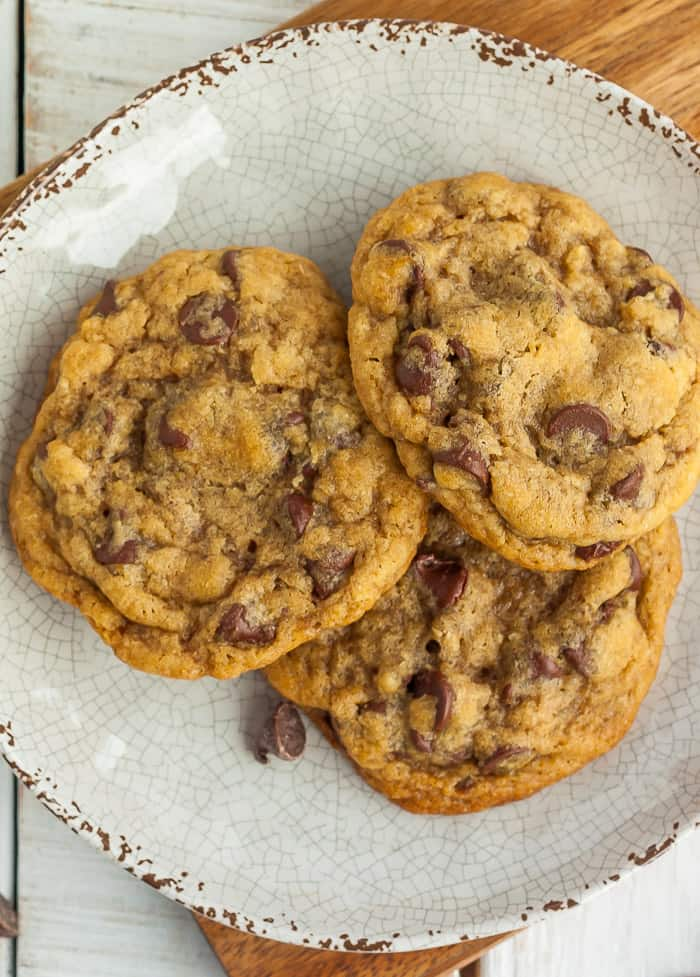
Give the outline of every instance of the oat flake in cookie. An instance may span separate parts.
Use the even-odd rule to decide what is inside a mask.
[[[700,376],[700,317],[670,274],[641,249],[620,243],[604,220],[581,199],[548,187],[512,182],[497,174],[479,174],[413,187],[370,220],[359,243],[353,263],[353,298],[349,334],[353,371],[361,400],[380,431],[394,438],[408,474],[444,504],[471,534],[509,558],[537,570],[584,569],[659,524],[691,495],[700,472]]]
[[[436,507],[417,557],[401,581],[356,624],[327,633],[271,665],[265,672],[278,691],[302,706],[332,740],[343,747],[368,783],[411,812],[457,814],[520,799],[570,774],[615,745],[627,731],[655,675],[663,644],[665,619],[681,574],[678,534],[673,519],[585,572],[540,573],[513,565],[468,536],[445,511]]]
[[[168,254],[138,277],[106,285],[102,295],[82,309],[77,331],[55,359],[32,433],[19,452],[11,490],[11,526],[24,566],[50,592],[78,607],[121,659],[136,667],[167,676],[194,678],[207,674],[225,678],[268,663],[326,627],[343,625],[362,615],[404,572],[425,529],[425,500],[402,471],[391,445],[369,424],[354,393],[346,345],[344,307],[315,265],[306,259],[265,248]]]

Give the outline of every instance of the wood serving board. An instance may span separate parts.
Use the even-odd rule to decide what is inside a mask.
[[[281,26],[300,26],[317,22],[368,17],[445,20],[481,27],[519,38],[589,68],[635,92],[697,136],[700,132],[700,11],[696,0],[503,0],[325,0]],[[372,955],[314,950],[266,940],[196,917],[199,924],[229,977],[426,977],[440,977],[458,968],[471,977],[478,975],[478,958],[507,934],[427,951]],[[0,214],[5,211],[42,166],[0,189]]]

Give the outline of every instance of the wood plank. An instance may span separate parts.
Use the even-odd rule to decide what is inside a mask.
[[[198,922],[226,971],[232,977],[258,977],[261,973],[268,977],[287,977],[298,974],[304,977],[444,977],[456,968],[464,968],[484,954],[489,948],[506,939],[509,934],[426,951],[371,955],[349,952],[329,952],[278,943],[227,928],[198,917]]]
[[[8,766],[0,759],[0,894],[14,904],[15,899],[15,780]],[[14,941],[0,938],[0,977],[14,977]]]
[[[363,16],[362,10],[371,10],[371,17],[448,20],[490,29],[522,39],[598,72],[639,95],[673,118],[695,136],[700,136],[700,9],[697,0],[591,0],[584,4],[559,0],[445,0],[375,0],[370,4],[357,0],[325,0],[300,17],[291,18],[285,26]]]
[[[130,876],[108,858],[85,843],[51,815],[27,790],[21,787],[19,811],[21,841],[19,863],[20,885],[19,901],[21,932],[18,944],[17,977],[141,977],[222,977],[221,969],[212,951],[200,936],[190,913]]]
[[[16,177],[17,171],[17,127],[18,89],[17,85],[19,28],[19,0],[0,0],[0,185]]]
[[[263,33],[282,20],[303,9],[306,0],[208,0],[196,3],[188,0],[27,0],[26,57],[26,125],[25,140],[27,169],[50,158],[91,129],[94,124],[156,80],[223,47]]]
[[[699,830],[678,843],[658,860],[620,882],[611,884],[608,891],[581,907],[552,915],[546,923],[533,926],[497,947],[482,960],[482,977],[581,977],[585,975],[612,975],[616,977],[660,977],[700,974],[700,834]]]

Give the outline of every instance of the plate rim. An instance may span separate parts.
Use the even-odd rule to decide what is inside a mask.
[[[20,781],[57,818],[131,874],[199,915],[248,933],[306,947],[373,953],[435,948],[495,934],[543,920],[552,911],[571,908],[593,897],[607,886],[666,852],[679,839],[700,826],[700,807],[690,815],[676,814],[661,841],[651,841],[642,855],[619,856],[621,863],[612,877],[581,880],[574,892],[579,901],[565,894],[534,910],[523,904],[522,913],[513,910],[495,920],[473,927],[473,933],[459,935],[455,927],[448,932],[416,929],[406,935],[393,933],[325,938],[284,915],[284,920],[256,920],[222,905],[200,906],[193,883],[188,878],[161,875],[163,855],[153,857],[140,846],[131,847],[123,835],[113,848],[110,834],[80,809],[75,801],[66,802],[52,793],[61,790],[57,781],[40,768],[33,774],[23,769],[10,719],[0,724],[0,754]],[[279,41],[285,48],[305,44],[312,35],[321,39],[354,30],[359,37],[369,25],[387,32],[373,41],[387,46],[401,39],[402,32],[426,32],[437,38],[465,35],[494,44],[493,57],[499,48],[513,60],[502,67],[511,68],[517,60],[549,63],[568,76],[579,73],[619,99],[615,107],[627,123],[648,127],[654,136],[669,141],[677,156],[682,156],[679,145],[693,157],[687,164],[695,176],[700,175],[700,144],[686,130],[642,98],[596,72],[512,36],[455,22],[390,18],[356,18],[339,21],[324,21],[306,26],[283,28],[216,52],[161,79],[118,108],[43,167],[0,216],[0,245],[13,240],[11,232],[18,227],[27,230],[21,216],[36,203],[71,161],[81,160],[109,125],[124,121],[175,82],[189,84],[199,70],[216,67],[235,56],[241,65],[261,63],[250,56],[246,62],[247,51],[267,51]],[[66,174],[68,186],[57,186],[50,192],[70,191],[83,173]],[[102,157],[102,153],[83,165],[85,172]],[[619,109],[623,106],[637,110],[631,118]],[[0,260],[6,252],[0,247]]]

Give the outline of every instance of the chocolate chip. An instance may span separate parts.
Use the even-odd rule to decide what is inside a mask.
[[[672,288],[667,301],[668,307],[675,309],[678,315],[679,323],[683,320],[685,310],[685,306],[682,298],[679,292],[674,288]]]
[[[97,562],[104,565],[132,564],[136,562],[137,550],[137,541],[132,539],[126,541],[120,546],[115,548],[110,540],[104,542],[94,549],[94,555]]]
[[[448,346],[456,358],[461,362],[468,365],[471,361],[471,356],[469,350],[462,341],[454,337],[448,340]]]
[[[647,260],[651,264],[655,264],[650,254],[644,249],[639,247],[633,246],[628,246],[627,250],[633,252],[643,258]]]
[[[566,434],[575,429],[588,431],[603,443],[608,443],[610,436],[610,423],[606,415],[598,408],[593,405],[585,403],[565,405],[553,414],[547,427],[547,435],[553,437]]]
[[[255,752],[256,758],[262,763],[268,763],[268,754],[272,753],[281,759],[291,761],[298,759],[303,753],[306,741],[305,727],[297,709],[292,703],[284,702],[278,704],[274,711],[267,721],[261,732]]]
[[[435,733],[441,732],[447,725],[451,715],[454,698],[454,692],[450,683],[439,670],[425,669],[416,673],[408,683],[407,690],[414,698],[420,698],[424,696],[433,696],[436,700],[436,706],[434,728]]]
[[[611,598],[602,603],[599,608],[600,623],[607,623],[619,605],[619,604],[616,598]]]
[[[625,552],[629,558],[631,579],[628,590],[636,592],[641,589],[644,574],[638,557],[635,551],[631,546],[626,546]]]
[[[318,473],[318,469],[310,463],[305,463],[302,468],[302,474],[304,481],[304,486],[307,492],[310,492],[313,486],[316,477]]]
[[[484,491],[488,491],[490,484],[490,477],[487,464],[483,456],[472,448],[469,443],[465,441],[460,446],[436,452],[433,456],[435,462],[458,468],[474,476],[480,484]]]
[[[640,296],[645,296],[651,292],[655,291],[655,286],[647,279],[643,279],[629,290],[625,298],[625,301],[629,301],[634,298]]]
[[[276,637],[277,625],[272,623],[252,625],[248,622],[246,609],[242,604],[236,603],[231,606],[222,617],[215,634],[216,639],[229,644],[261,646],[270,644]]]
[[[116,281],[110,280],[105,283],[102,294],[100,298],[92,310],[92,315],[105,317],[120,310],[116,300],[115,289]]]
[[[401,239],[389,239],[379,242],[377,246],[384,250],[408,253],[410,254],[412,250],[411,246],[408,241]]]
[[[613,484],[610,489],[611,495],[616,499],[622,501],[631,501],[637,498],[644,476],[644,466],[640,463],[625,476]]]
[[[675,350],[675,346],[671,344],[658,341],[654,339],[647,339],[647,346],[651,353],[656,356],[664,355]]]
[[[425,553],[416,557],[414,564],[416,573],[421,582],[431,591],[439,608],[445,608],[451,606],[461,597],[468,578],[468,571],[459,560],[442,559],[432,553]]]
[[[434,639],[429,639],[426,643],[425,647],[426,651],[432,654],[436,654],[441,651],[441,647],[440,642]]]
[[[285,425],[294,426],[304,423],[305,419],[305,415],[302,411],[294,410],[287,414],[284,421]]]
[[[578,558],[585,561],[589,561],[607,556],[616,550],[620,545],[620,541],[602,541],[586,546],[577,546],[574,551],[574,555]]]
[[[475,784],[475,779],[470,776],[466,776],[454,784],[453,789],[457,792],[464,793],[471,789]]]
[[[353,564],[355,557],[355,550],[343,551],[338,550],[323,558],[307,561],[307,569],[314,583],[313,592],[318,599],[325,599],[337,591],[344,581],[346,572]]]
[[[222,345],[228,341],[238,322],[239,315],[237,306],[231,301],[223,297],[207,293],[201,293],[187,300],[179,311],[179,323],[182,334],[193,344],[205,346]]]
[[[419,752],[431,754],[433,750],[433,744],[432,740],[424,736],[415,729],[411,728],[409,734],[415,747]]]
[[[540,677],[550,679],[562,677],[565,673],[556,662],[555,660],[536,650],[531,656],[532,676],[535,679]]]
[[[104,432],[108,437],[112,433],[114,426],[115,416],[112,410],[108,408],[103,408],[103,428]]]
[[[170,427],[165,414],[163,414],[159,422],[158,435],[159,440],[162,445],[179,449],[188,449],[191,445],[190,438],[180,429]]]
[[[591,666],[590,657],[584,645],[580,645],[576,647],[563,647],[561,653],[564,658],[573,669],[584,677],[589,678],[591,674]]]
[[[240,285],[240,277],[238,263],[238,252],[234,250],[230,250],[223,253],[221,264],[222,271],[230,280],[237,289]]]
[[[300,492],[289,493],[286,500],[288,512],[298,539],[302,536],[312,516],[314,507],[312,500]]]
[[[481,772],[487,775],[498,771],[499,768],[510,759],[515,756],[521,755],[530,752],[526,748],[513,745],[504,745],[497,749],[480,764]]]
[[[367,712],[379,715],[385,715],[387,711],[387,701],[379,699],[374,699],[364,702],[358,706],[358,714],[363,714]]]
[[[412,336],[403,352],[397,356],[395,364],[395,374],[398,385],[402,390],[410,395],[425,395],[431,392],[435,385],[436,379],[434,369],[439,364],[439,358],[427,336],[423,335]]]

